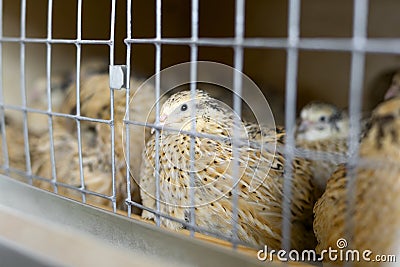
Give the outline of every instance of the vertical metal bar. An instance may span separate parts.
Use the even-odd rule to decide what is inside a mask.
[[[128,217],[130,217],[132,212],[131,201],[131,184],[129,168],[130,168],[130,126],[126,122],[125,126],[126,138],[126,159],[128,168],[126,173],[127,191],[127,195]],[[126,100],[125,104],[126,112],[125,110],[126,118],[124,119],[129,120],[130,118],[129,106],[130,96],[130,81],[131,63],[130,65],[131,59],[131,43],[127,42],[126,65],[127,65],[126,86]],[[127,0],[127,39],[132,39],[132,25],[131,21],[132,5],[131,0]]]
[[[52,112],[51,84],[51,59],[52,47],[50,42],[49,42],[52,38],[52,10],[53,2],[52,0],[48,0],[47,28],[47,34],[46,53],[47,51],[46,60],[46,73],[47,93],[48,109],[47,107],[48,112]],[[57,179],[56,170],[56,163],[54,151],[53,125],[52,117],[51,113],[48,117],[49,136],[50,146],[51,173],[52,177],[53,185],[53,189],[56,194],[58,190],[56,183]]]
[[[26,96],[25,75],[25,43],[21,41],[20,46],[20,69],[21,73],[20,80],[20,86],[23,110],[23,127],[24,143],[24,147],[26,163],[26,171],[29,178],[29,184],[32,184],[30,153],[29,146],[29,140],[27,116],[27,110],[26,112],[27,102]],[[21,20],[20,31],[21,39],[25,38],[26,34],[26,0],[21,0]]]
[[[197,69],[198,47],[196,43],[194,43],[198,40],[199,6],[199,0],[192,0],[191,21],[191,38],[193,42],[190,47],[191,49],[191,53],[190,58],[191,58],[190,81],[191,100],[193,103],[196,95],[197,73]],[[195,168],[194,164],[195,158],[195,137],[191,135],[190,138],[190,183],[189,188],[190,210],[190,223],[192,227],[190,229],[190,236],[194,238],[194,227],[196,226],[195,217],[195,189]],[[193,133],[196,132],[196,106],[192,103],[191,118],[192,118],[191,125],[191,130]]]
[[[7,143],[6,133],[5,114],[4,104],[3,87],[3,79],[1,79],[0,82],[0,117],[1,123],[0,128],[1,126],[2,142],[2,147],[3,161],[2,163],[5,169],[8,170],[9,166],[8,150]],[[0,38],[3,38],[3,2],[4,1],[0,0]],[[2,50],[3,46],[2,45],[2,41],[0,41],[0,75],[2,78],[3,72],[3,61],[2,54],[3,56]]]
[[[355,199],[355,183],[357,167],[356,167],[359,160],[359,145],[360,123],[362,104],[362,95],[364,75],[365,57],[365,53],[363,50],[366,40],[368,16],[368,0],[354,0],[353,27],[353,48],[351,62],[350,90],[349,94],[350,98],[349,108],[350,120],[350,124],[348,144],[349,151],[351,152],[347,163],[348,169],[348,180],[346,185],[347,193],[347,206],[348,208],[346,216],[346,237],[348,244],[352,243],[354,231],[354,222],[352,217],[354,209]],[[347,262],[344,266],[351,266],[351,262]]]
[[[364,45],[366,40],[365,39],[367,35],[368,13],[368,5],[369,1],[367,0],[355,0],[354,3],[354,8],[353,19],[354,17],[353,26],[353,42],[354,40],[356,46],[360,48]]]
[[[111,124],[110,122],[111,138],[111,154],[112,184],[112,203],[113,211],[116,212],[116,190],[115,181],[116,177],[115,164],[115,131],[114,110],[114,89],[110,88],[110,116]]]
[[[156,191],[156,207],[157,213],[155,217],[156,226],[160,226],[160,183],[159,170],[160,172],[159,156],[160,142],[159,144],[160,135],[160,131],[156,129],[156,136],[155,149],[156,147],[155,156],[155,169]],[[156,50],[156,56],[155,69],[156,77],[155,81],[156,107],[156,119],[155,123],[157,124],[159,123],[160,107],[159,103],[160,93],[160,81],[161,59],[161,46],[160,42],[155,44]],[[162,12],[161,5],[162,4],[161,0],[156,0],[156,39],[161,41],[161,10]]]
[[[116,7],[116,0],[112,0],[111,3],[111,12],[110,31],[110,61],[110,65],[114,65],[114,61],[115,43],[115,25]]]
[[[80,42],[82,37],[81,33],[82,27],[82,0],[78,0],[77,13],[77,41],[76,46],[77,50],[76,61],[76,115],[80,117],[80,75],[81,53],[81,46]],[[82,155],[81,124],[79,119],[76,119],[77,129],[78,151],[79,160],[80,178],[81,185],[80,189],[83,190],[85,189],[84,175],[82,163],[83,163]],[[86,204],[86,194],[81,190],[82,196],[82,202]]]
[[[240,177],[238,177],[239,172],[239,161],[240,153],[239,148],[240,128],[241,122],[240,120],[241,116],[242,76],[241,74],[243,70],[243,46],[245,15],[245,0],[236,0],[235,29],[235,40],[236,44],[234,48],[234,69],[235,67],[233,86],[234,86],[233,103],[234,112],[238,116],[234,116],[233,135],[232,145],[233,149],[232,176],[234,180],[234,186],[232,190],[232,236],[233,240],[232,244],[234,249],[237,249],[238,214],[238,203],[239,199],[238,184]]]
[[[283,195],[282,212],[283,216],[282,227],[282,249],[289,251],[291,243],[291,214],[292,182],[293,168],[292,164],[294,156],[293,149],[295,146],[295,138],[294,134],[296,117],[297,78],[298,64],[298,46],[299,34],[300,12],[300,0],[289,0],[288,37],[289,47],[287,50],[286,73],[286,95],[285,116],[286,138],[285,149],[284,147],[285,161]]]
[[[116,182],[115,159],[115,132],[114,109],[114,89],[110,88],[110,118],[111,122],[110,126],[111,132],[111,147],[112,181],[112,203],[113,211],[116,212]],[[112,0],[111,15],[110,43],[110,65],[113,65],[114,57],[114,41],[115,13],[115,0]]]

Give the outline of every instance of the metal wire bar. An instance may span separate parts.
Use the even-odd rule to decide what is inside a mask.
[[[176,222],[181,224],[186,228],[190,230],[192,230],[199,233],[207,234],[226,241],[240,245],[244,245],[247,246],[250,244],[246,244],[239,240],[236,240],[231,237],[226,236],[221,234],[217,232],[211,231],[207,229],[203,228],[199,226],[193,226],[189,221],[189,223],[185,221],[169,215],[165,213],[158,212],[155,210],[142,205],[136,202],[132,201],[131,202],[126,204],[128,204],[134,206],[147,211],[156,215],[157,216],[165,218],[171,221]]]
[[[111,130],[111,152],[112,186],[112,196],[113,194],[112,202],[113,212],[116,212],[117,205],[116,200],[116,182],[115,159],[115,134],[114,111],[114,89],[110,87],[110,118],[111,122],[110,126]],[[115,0],[112,0],[112,5],[111,10],[110,41],[111,41],[109,49],[110,57],[110,65],[112,66],[114,63],[114,44],[113,39],[114,41],[115,13]]]
[[[89,121],[93,122],[110,124],[111,120],[100,119],[74,115],[63,113],[56,112],[52,111],[52,112],[47,111],[28,107],[23,107],[15,105],[4,104],[3,107],[6,109],[8,109],[27,112],[47,115],[72,119],[83,121]]]
[[[191,121],[191,130],[194,132],[196,129],[196,120],[194,119],[196,116],[196,106],[194,103],[196,95],[197,75],[197,70],[198,48],[196,44],[192,44],[190,47],[190,59],[191,63],[190,76],[190,86],[192,106],[191,113],[192,120]],[[189,188],[190,210],[190,223],[192,227],[196,227],[195,216],[195,168],[194,164],[195,160],[195,137],[190,136],[190,183]],[[195,42],[198,37],[199,11],[199,0],[192,0],[191,23],[191,30],[192,38]],[[194,237],[194,228],[190,228],[190,236]]]
[[[295,147],[290,147],[286,145],[278,144],[265,144],[258,141],[249,140],[246,138],[236,138],[237,145],[253,146],[255,147],[262,148],[263,150],[272,152],[275,151],[281,153],[285,153],[285,149],[291,149],[291,153],[296,157],[306,158],[312,160],[319,160],[323,161],[335,159],[335,161],[343,162],[347,161],[348,156],[341,154],[343,153],[321,151],[306,149]],[[233,140],[229,137],[223,137],[212,134],[208,134],[194,131],[187,131],[174,128],[166,127],[161,127],[157,125],[151,123],[147,123],[132,121],[126,121],[125,119],[124,123],[134,125],[143,126],[151,128],[156,128],[161,129],[165,132],[172,132],[179,133],[195,137],[202,138],[207,138],[213,140],[224,142],[227,142]]]
[[[54,180],[46,178],[32,174],[32,176],[31,174],[32,179],[38,180],[49,183],[50,184],[55,185],[58,187],[62,187],[70,189],[77,191],[81,193],[89,194],[95,196],[103,198],[110,200],[112,200],[112,196],[108,196],[94,191],[92,191],[78,187],[73,186],[73,185],[60,182],[56,181],[56,183]],[[26,172],[10,167],[9,170],[11,172],[22,176],[26,176]]]
[[[193,131],[189,131],[173,128],[157,125],[154,123],[147,123],[136,121],[130,121],[124,120],[124,123],[128,124],[133,125],[143,126],[156,129],[157,130],[163,130],[163,132],[174,132],[201,138],[208,138],[214,140],[221,141],[225,142],[233,139],[230,137],[222,137],[214,134],[200,133],[202,132]],[[248,140],[245,138],[236,138],[237,145],[247,144],[249,143],[253,144],[257,144],[258,142],[256,141]],[[243,141],[240,144],[239,141]],[[268,146],[264,144],[263,144],[263,146]]]
[[[46,83],[47,103],[48,105],[47,110],[50,114],[48,116],[48,126],[49,134],[50,148],[49,146],[50,154],[50,159],[52,163],[51,166],[51,176],[53,181],[56,182],[57,180],[56,167],[56,163],[54,151],[53,125],[52,116],[51,117],[52,108],[51,85],[51,48],[51,44],[47,43],[46,46]],[[48,3],[47,26],[47,39],[52,39],[52,11],[53,1],[49,0]],[[54,183],[53,191],[57,192],[57,187]]]
[[[7,142],[6,132],[5,115],[4,101],[3,90],[3,82],[1,79],[0,84],[0,123],[2,139],[2,150],[3,160],[2,164],[8,171],[9,165],[8,151]],[[3,43],[0,41],[0,74],[4,73],[3,72]],[[3,25],[3,2],[4,1],[0,0],[0,24]],[[3,28],[4,27],[0,26],[0,39],[3,37]]]
[[[10,43],[41,43],[62,44],[88,44],[93,45],[110,45],[111,41],[109,40],[99,40],[69,39],[57,39],[37,38],[15,37],[2,37],[0,40],[1,42]]]
[[[370,53],[381,53],[400,54],[400,40],[395,38],[368,38],[362,46],[356,47],[351,38],[298,38],[297,48],[300,50],[334,51],[350,52],[355,51],[362,51]],[[125,44],[157,44],[180,45],[190,45],[194,43],[200,46],[232,47],[239,46],[247,48],[258,48],[281,49],[287,49],[292,47],[288,38],[245,38],[240,44],[233,38],[200,38],[195,42],[189,38],[165,38],[161,39],[151,38],[137,38],[135,39],[126,39]]]
[[[199,133],[201,132],[191,131],[187,131],[174,128],[167,127],[158,125],[155,123],[151,123],[135,121],[129,121],[125,120],[123,121],[127,124],[134,125],[143,126],[156,129],[157,130],[162,130],[165,132],[173,132],[180,133],[193,136],[196,137],[205,138],[209,138],[213,140],[226,141],[230,138],[228,137],[221,137],[213,134]]]
[[[22,102],[22,107],[26,107],[27,105],[26,91],[25,80],[25,44],[20,42],[20,70],[21,74],[20,79],[20,87]],[[24,147],[26,167],[28,178],[31,174],[31,166],[29,146],[29,141],[28,136],[29,138],[28,129],[27,112],[23,110],[23,125]],[[25,38],[26,32],[26,0],[21,0],[21,15],[20,36]],[[29,183],[32,184],[32,180],[33,179],[29,178]]]
[[[130,83],[131,63],[130,65],[131,59],[131,44],[127,44],[126,61],[127,70],[126,81],[126,90],[125,113],[125,117],[124,121],[126,138],[125,137],[126,146],[126,150],[125,148],[126,154],[127,168],[126,175],[127,197],[126,201],[127,205],[127,211],[128,217],[131,217],[132,207],[129,203],[131,202],[131,191],[130,168],[130,131],[129,124],[125,120],[129,121],[130,117],[129,107],[130,95]],[[132,23],[131,19],[132,9],[132,4],[131,0],[127,0],[127,38],[132,38]]]
[[[303,50],[341,51],[345,52],[360,51],[371,53],[387,53],[400,54],[400,40],[397,38],[370,38],[366,39],[362,47],[355,47],[351,38],[300,38],[298,42],[298,49]],[[197,42],[189,38],[164,38],[160,39],[152,38],[139,38],[135,39],[127,38],[123,41],[127,44],[154,44],[185,45],[197,44],[199,46],[211,46],[228,47],[241,46],[247,48],[258,48],[285,49],[291,47],[287,38],[245,38],[242,43],[236,43],[234,38],[198,38]],[[112,44],[110,40],[87,40],[65,39],[53,39],[49,40],[44,38],[29,38],[7,37],[1,37],[0,41],[4,43],[40,43],[63,44],[81,44],[108,45]]]
[[[80,80],[81,48],[81,44],[77,42],[76,47],[76,53],[77,51],[76,58],[76,115],[80,117]],[[82,190],[85,190],[85,186],[83,166],[82,149],[81,127],[80,120],[76,120],[77,128],[78,153],[79,160],[80,180]],[[82,36],[82,0],[78,0],[77,5],[77,40],[80,40]],[[82,192],[82,202],[86,204],[86,195]]]
[[[115,27],[116,9],[116,0],[112,0],[111,3],[111,12],[110,17],[111,15],[110,22],[110,41],[109,39],[110,52],[109,57],[110,55],[109,61],[110,65],[114,65],[114,61],[115,45]]]
[[[298,55],[298,49],[297,49],[299,34],[300,12],[300,0],[290,0],[289,5],[288,37],[290,46],[287,50],[286,73],[286,89],[285,112],[285,119],[286,137],[285,152],[284,181],[283,187],[282,220],[282,249],[289,251],[291,244],[291,216],[292,182],[293,168],[292,163],[294,156],[291,147],[295,147],[295,139],[296,107],[297,85]]]
[[[157,124],[159,123],[160,109],[160,105],[158,100],[160,99],[160,76],[159,74],[161,70],[161,44],[157,43],[155,45],[156,49],[155,70],[156,75],[155,84],[155,92],[156,106],[155,104],[156,112],[156,118],[155,123]],[[155,148],[155,171],[156,191],[155,195],[156,199],[156,208],[157,212],[160,212],[160,178],[159,174],[160,168],[159,156],[160,142],[160,131],[156,129],[156,134],[155,139],[156,137]],[[160,40],[162,31],[161,26],[161,13],[162,9],[161,4],[162,4],[161,0],[156,0],[156,39]],[[157,226],[160,226],[160,216],[156,214],[155,221]]]
[[[235,70],[234,75],[233,88],[234,92],[233,97],[233,105],[234,111],[237,116],[234,116],[233,129],[232,156],[233,154],[232,169],[233,182],[232,195],[232,235],[234,241],[238,239],[237,233],[238,231],[238,205],[239,199],[238,184],[240,179],[239,175],[240,171],[239,166],[239,160],[240,154],[238,140],[238,136],[240,136],[241,121],[242,85],[243,58],[243,47],[239,46],[234,46],[234,68]],[[236,0],[235,27],[235,41],[238,43],[242,43],[244,36],[245,10],[245,0]],[[237,248],[237,242],[232,242],[233,249]]]
[[[116,185],[115,178],[116,180],[115,161],[115,134],[114,113],[114,89],[110,88],[110,115],[111,121],[110,128],[111,136],[110,134],[111,149],[110,154],[111,152],[111,171],[112,177],[111,175],[112,183],[112,197],[113,195],[112,202],[113,212],[116,212]]]
[[[354,223],[353,218],[355,202],[355,196],[354,192],[355,188],[355,183],[357,168],[355,168],[359,161],[359,137],[361,129],[360,121],[361,117],[363,84],[365,61],[365,55],[363,51],[353,51],[352,53],[351,64],[349,102],[350,125],[349,132],[348,147],[351,152],[347,163],[348,169],[348,177],[346,186],[347,192],[346,198],[347,204],[345,230],[346,239],[351,246],[354,233]],[[367,33],[368,15],[368,0],[354,0],[353,29],[353,39],[354,47],[362,47],[364,46]],[[346,262],[344,266],[352,266],[352,262]]]

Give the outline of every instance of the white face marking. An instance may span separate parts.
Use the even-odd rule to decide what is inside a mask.
[[[218,134],[222,128],[228,131],[227,128],[231,129],[231,121],[235,114],[228,105],[216,99],[212,98],[203,91],[197,90],[195,98],[192,100],[190,91],[182,91],[171,96],[163,105],[160,112],[160,124],[167,128],[172,128],[179,130],[190,131],[192,126],[192,121],[196,118],[196,131]],[[211,129],[209,125],[213,125],[218,129]],[[192,114],[195,108],[195,115]]]
[[[300,114],[301,121],[299,126],[297,130],[298,130],[297,139],[311,141],[324,139],[343,134],[343,135],[347,135],[347,128],[345,125],[347,122],[347,118],[339,119],[332,121],[333,117],[339,114],[340,111],[335,107],[331,105],[322,103],[313,103],[308,105],[303,108]]]
[[[192,117],[191,118],[193,108],[196,104],[196,117],[202,114],[205,111],[199,107],[199,103],[209,98],[208,95],[201,91],[197,91],[196,96],[194,100],[191,99],[191,95],[190,91],[184,91],[175,94],[170,97],[164,104],[161,109],[160,114],[160,123],[166,127],[184,130],[190,130],[190,128]]]

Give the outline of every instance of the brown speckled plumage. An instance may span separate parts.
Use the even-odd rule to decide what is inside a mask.
[[[399,178],[400,170],[400,142],[398,138],[400,131],[400,98],[395,98],[379,105],[374,111],[365,136],[360,145],[360,163],[355,170],[354,193],[355,205],[351,217],[353,221],[353,241],[348,247],[362,251],[367,249],[373,252],[371,258],[378,254],[398,254],[400,231],[400,182]],[[326,191],[315,205],[314,211],[315,215],[314,230],[318,240],[317,252],[330,247],[336,249],[336,241],[340,238],[345,238],[346,229],[347,195],[346,185],[348,181],[348,172],[345,165],[341,165],[329,179]],[[354,263],[360,266],[364,266],[366,262]]]
[[[282,200],[283,175],[285,162],[282,154],[277,152],[275,156],[267,145],[260,150],[260,144],[284,143],[284,130],[262,129],[255,125],[244,123],[239,131],[242,138],[248,136],[251,143],[239,145],[239,179],[237,187],[239,192],[238,211],[238,238],[252,246],[261,246],[265,244],[272,248],[281,248]],[[233,155],[231,141],[228,137],[232,135],[233,113],[202,91],[196,91],[196,132],[211,134],[227,139],[219,140],[203,137],[195,137],[195,221],[198,226],[230,237],[232,228],[232,188],[235,177],[231,171]],[[190,150],[190,137],[185,134],[162,130],[160,136],[160,198],[161,212],[182,220],[189,221]],[[312,217],[311,213],[314,202],[313,187],[308,161],[297,159],[293,162],[294,172],[292,190],[293,194],[291,210],[292,216],[292,235],[291,244],[293,248],[300,250],[313,247],[315,243],[311,228]],[[172,95],[163,106],[161,110],[164,126],[190,131],[191,124],[187,123],[193,107],[188,90]],[[144,206],[155,209],[156,202],[154,198],[156,189],[154,164],[155,160],[155,140],[154,135],[146,145],[140,176],[141,194]],[[182,228],[182,224],[161,218],[161,225],[175,230]],[[144,211],[141,217],[149,219],[155,218],[152,213]]]
[[[313,176],[315,180],[316,190],[317,196],[319,196],[324,192],[328,178],[329,178],[339,164],[344,162],[348,150],[347,145],[349,122],[347,114],[343,111],[339,110],[336,106],[330,104],[319,102],[312,102],[302,108],[300,119],[300,123],[297,129],[296,140],[296,145],[300,148],[305,149],[311,153],[315,152],[326,152],[324,157],[319,157],[314,153],[311,168]]]
[[[78,147],[78,142],[76,134],[71,134],[61,125],[55,124],[53,128],[54,153],[56,165],[57,182],[78,188],[82,187],[81,186]],[[82,140],[82,166],[86,190],[92,191],[110,196],[112,192],[111,165],[106,159],[105,149],[102,145],[98,143],[94,146],[87,143],[85,137]],[[32,164],[32,172],[36,175],[49,179],[52,179],[52,167],[50,153],[50,142],[49,135],[45,134],[36,142],[32,146],[31,152],[33,161]],[[59,185],[57,193],[61,195],[81,201],[82,199],[82,194],[76,190],[70,189]],[[87,203],[93,205],[111,205],[108,200],[87,194],[86,199]],[[37,180],[35,179],[33,184],[36,186],[46,190],[53,191],[53,186],[49,181]],[[122,181],[116,180],[118,191],[124,189]],[[117,202],[122,202],[121,195],[121,191],[117,197]]]
[[[26,171],[26,160],[24,146],[24,137],[22,128],[14,118],[7,115],[4,115],[5,121],[6,144],[8,161],[8,167],[14,170],[18,170],[23,172]],[[6,167],[6,161],[3,152],[3,139],[2,130],[0,127],[0,164]],[[1,173],[9,175],[12,177],[22,181],[26,181],[25,176],[19,174],[14,172],[7,173],[8,170],[2,168],[0,171]],[[36,138],[33,135],[30,139],[31,142],[35,142]]]
[[[104,123],[81,121],[82,153],[84,164],[84,176],[87,189],[104,194],[111,195],[112,191],[112,156],[115,152],[116,190],[116,199],[118,208],[125,208],[125,200],[127,195],[126,180],[126,167],[124,134],[125,126],[123,122],[125,115],[126,90],[115,90],[113,94],[114,98],[114,117],[115,151],[111,151],[111,126]],[[65,160],[59,160],[56,168],[60,169],[57,173],[58,181],[76,186],[80,184],[79,167],[78,163],[76,122],[70,119],[61,121],[57,119],[54,137],[56,156]],[[86,117],[97,119],[111,120],[111,112],[109,78],[108,74],[94,74],[82,79],[80,86],[80,115]],[[134,96],[129,108],[130,112],[130,119],[139,121],[154,120],[154,114],[151,109],[155,101],[154,88],[149,84],[145,86],[136,95],[137,89],[141,84],[141,80],[131,79],[131,96]],[[149,131],[139,126],[132,126],[130,132],[130,145],[131,149],[130,166],[131,176],[133,177],[131,185],[132,200],[140,202],[139,190],[136,183],[141,159],[142,150],[146,139],[150,135]],[[36,174],[42,175],[46,178],[51,178],[48,148],[41,148],[49,146],[49,139],[47,136],[36,149],[41,153],[47,152],[42,156],[47,160],[40,159],[33,164]],[[62,112],[70,114],[76,114],[76,87],[73,83],[67,90],[67,98],[62,107]],[[99,202],[94,201],[93,204],[105,204],[110,202],[96,198]],[[52,190],[52,188],[40,182],[41,187]],[[73,197],[77,194],[68,193],[64,195]]]

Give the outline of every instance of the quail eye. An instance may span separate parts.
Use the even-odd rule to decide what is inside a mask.
[[[186,111],[188,107],[187,104],[183,104],[181,107],[181,111]]]
[[[321,116],[319,119],[320,122],[325,122],[326,120],[326,116]]]

